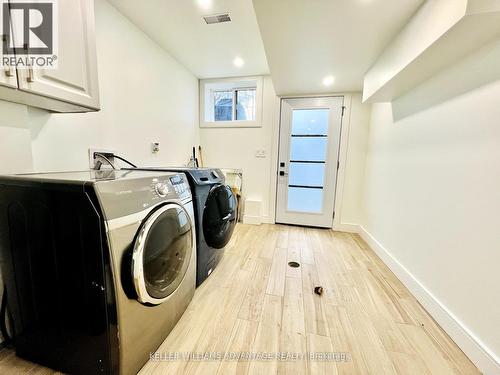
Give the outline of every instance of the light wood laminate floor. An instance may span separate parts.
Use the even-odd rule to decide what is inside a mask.
[[[426,312],[409,292],[358,236],[326,230],[277,225],[250,226],[239,224],[219,266],[205,283],[198,289],[190,306],[176,327],[158,350],[159,361],[148,361],[140,374],[337,374],[384,375],[397,374],[436,375],[459,374],[480,374],[477,369]],[[229,357],[223,360],[188,360],[166,361],[167,357],[189,353],[217,357],[220,353],[272,355],[277,352],[288,353],[289,360],[233,360]],[[0,355],[0,374],[32,373],[43,374],[51,371],[18,359],[13,352],[4,350]],[[298,359],[293,357],[309,353],[332,353],[329,360]],[[324,294],[320,297],[313,292],[314,286],[323,286]],[[291,268],[286,264],[291,261],[300,262],[300,268]]]

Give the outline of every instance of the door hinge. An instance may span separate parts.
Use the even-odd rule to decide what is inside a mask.
[[[342,106],[342,117],[343,117],[345,112],[346,106]]]
[[[337,170],[339,170],[339,169],[340,164],[338,160],[337,162]]]

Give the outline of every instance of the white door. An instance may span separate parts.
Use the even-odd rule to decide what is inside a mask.
[[[99,100],[95,35],[94,1],[88,0],[66,0],[58,2],[58,68],[53,70],[31,69],[18,71],[19,79],[19,86],[21,90],[95,109],[99,109]]]
[[[343,110],[343,97],[323,97],[319,98],[282,99],[281,106],[280,144],[279,153],[276,222],[280,223],[331,228],[333,224],[335,191],[336,183],[342,114]]]

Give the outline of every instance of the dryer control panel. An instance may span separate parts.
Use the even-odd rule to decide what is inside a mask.
[[[155,200],[164,198],[173,199],[177,198],[183,200],[187,198],[191,197],[190,189],[185,176],[181,174],[170,176],[169,177],[159,178],[153,179],[151,185],[151,191],[153,194],[153,199]]]

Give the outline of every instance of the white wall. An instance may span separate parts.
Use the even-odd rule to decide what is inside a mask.
[[[76,170],[88,168],[88,147],[101,147],[115,150],[138,164],[147,165],[184,165],[189,159],[191,147],[199,144],[198,121],[198,82],[195,77],[123,16],[105,0],[96,0],[96,28],[100,93],[102,110],[96,113],[76,114],[51,114],[46,111],[0,101],[2,116],[0,123],[1,147],[0,172],[8,173],[21,172],[32,168],[36,171]],[[154,140],[161,143],[161,152],[156,155],[151,154],[151,144]],[[13,159],[17,160],[17,164],[12,164]]]
[[[203,147],[203,154],[205,165],[239,169],[243,170],[244,199],[262,201],[262,221],[273,223],[275,218],[276,172],[278,148],[279,124],[279,111],[280,101],[274,90],[271,77],[267,76],[264,80],[263,128],[200,128],[200,141]],[[343,120],[342,138],[344,137],[341,148],[341,166],[337,189],[341,191],[340,200],[336,204],[338,229],[349,230],[360,222],[363,211],[361,201],[363,193],[363,185],[370,112],[370,105],[362,105],[361,100],[361,93],[345,94],[346,115]],[[257,150],[266,150],[266,158],[258,158],[254,155]],[[249,216],[249,220],[254,218]]]
[[[364,213],[363,198],[364,189],[363,189],[367,147],[371,109],[371,105],[367,104],[362,104],[362,97],[361,93],[355,93],[344,96],[347,108],[342,125],[342,140],[340,156],[341,167],[339,170],[339,179],[337,184],[336,219],[334,223],[335,230],[356,231],[357,225],[361,222]]]
[[[458,322],[457,330],[450,325],[448,331],[470,357],[481,362],[485,373],[500,374],[500,368],[482,358],[477,349],[464,338],[468,335],[479,344],[491,359],[500,357],[500,87],[500,41],[481,50],[430,80],[394,103],[374,104],[372,113],[365,180],[365,196],[366,214],[362,224],[364,228],[388,255],[412,276],[421,287],[420,292],[435,300],[442,310],[436,317],[439,323],[447,325],[443,315],[448,314]]]
[[[3,101],[0,101],[0,174],[22,173],[31,171],[33,166],[31,147],[31,134],[28,125],[28,114],[26,106],[16,104]]]
[[[265,76],[263,87],[263,126],[259,128],[200,128],[200,141],[203,148],[203,159],[206,166],[241,169],[243,170],[243,183],[244,199],[262,201],[262,216],[264,222],[270,222],[275,219],[271,216],[273,200],[271,196],[271,171],[273,164],[273,154],[276,150],[273,137],[278,125],[277,114],[279,103],[270,76]],[[255,154],[257,150],[266,150],[266,158],[257,158]]]

